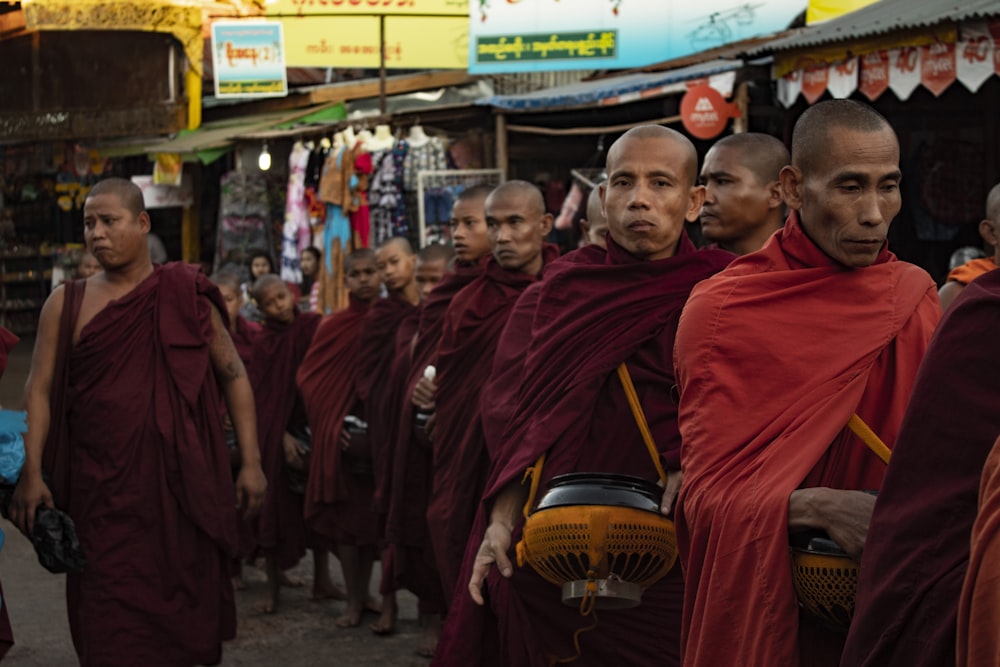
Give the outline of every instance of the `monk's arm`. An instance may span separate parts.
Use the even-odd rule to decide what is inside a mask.
[[[31,535],[36,509],[41,505],[54,506],[52,495],[42,478],[42,456],[51,421],[50,402],[61,317],[65,290],[59,286],[46,301],[40,313],[39,324],[29,375],[25,388],[28,430],[24,436],[25,460],[10,508],[11,521],[26,535]]]
[[[210,356],[216,375],[222,386],[229,414],[236,434],[242,461],[241,470],[237,479],[237,503],[245,507],[248,515],[254,515],[263,501],[266,483],[261,467],[257,433],[256,416],[253,394],[245,368],[218,311],[213,307],[211,313],[214,334],[210,347]]]
[[[500,492],[494,501],[490,514],[489,524],[476,557],[472,574],[469,584],[470,595],[477,604],[483,605],[482,586],[491,566],[495,563],[503,576],[510,578],[514,572],[507,554],[511,544],[514,525],[520,515],[528,493],[528,488],[516,477]]]
[[[862,491],[832,489],[824,487],[797,489],[789,497],[789,527],[794,530],[799,529],[821,529],[853,558],[858,561],[863,549],[876,497]]]
[[[942,312],[944,313],[961,292],[964,287],[964,284],[954,281],[950,281],[941,287],[938,293]]]

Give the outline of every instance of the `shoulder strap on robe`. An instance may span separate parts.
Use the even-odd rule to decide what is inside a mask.
[[[43,453],[43,470],[49,475],[49,485],[56,505],[62,509],[67,509],[69,497],[69,472],[70,462],[69,441],[67,429],[66,400],[69,378],[69,358],[72,348],[73,333],[78,319],[86,286],[86,280],[75,280],[66,283],[64,290],[64,302],[61,316],[53,377],[50,393],[50,422]]]

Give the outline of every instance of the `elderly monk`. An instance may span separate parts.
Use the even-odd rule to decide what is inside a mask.
[[[545,266],[558,256],[556,248],[543,242],[554,221],[546,211],[541,192],[532,183],[514,180],[497,187],[486,200],[486,219],[493,251],[483,274],[461,291],[449,305],[437,354],[437,388],[433,442],[433,480],[427,512],[428,526],[446,600],[452,599],[456,586],[460,589],[459,573],[477,502],[482,493],[489,466],[479,407],[480,392],[490,373],[500,333],[517,299],[528,286],[537,280]]]
[[[302,494],[291,487],[284,467],[300,470],[304,467],[305,448],[301,441],[307,432],[305,409],[295,383],[295,377],[322,317],[316,313],[299,313],[297,299],[287,285],[275,274],[264,274],[253,284],[253,296],[264,319],[262,329],[254,341],[250,375],[256,402],[263,464],[270,483],[268,495],[255,527],[255,538],[266,559],[267,594],[259,609],[269,614],[276,611],[283,571],[297,564],[308,546],[318,547],[308,541],[304,523]],[[327,548],[314,548],[314,593],[321,597],[334,594],[328,568]]]
[[[430,658],[436,644],[445,603],[439,575],[434,566],[433,552],[429,541],[426,518],[427,503],[432,479],[431,449],[421,426],[414,419],[425,417],[434,410],[435,383],[424,377],[426,368],[437,363],[437,350],[447,308],[456,294],[483,273],[483,263],[492,253],[485,216],[485,201],[493,186],[477,185],[465,189],[455,197],[450,223],[455,259],[450,269],[422,303],[406,377],[390,498],[390,510],[387,519],[386,538],[394,547],[394,582],[397,587],[408,589],[418,596],[420,615],[426,632],[416,652]],[[423,393],[419,399],[413,397],[419,384]]]
[[[966,287],[943,317],[919,372],[888,471],[877,500],[862,561],[856,611],[841,664],[885,667],[955,665],[956,625],[963,579],[970,560],[970,537],[976,515],[982,470],[1000,429],[1000,391],[997,386],[1000,363],[996,355],[982,353],[994,346],[1000,325],[1000,272],[992,272]]]
[[[401,408],[404,378],[395,376],[394,372],[399,372],[400,356],[409,353],[410,342],[416,323],[420,293],[415,277],[416,257],[408,240],[402,237],[395,237],[384,242],[376,251],[376,264],[387,291],[387,298],[378,300],[366,315],[361,328],[360,360],[356,382],[359,400],[364,404],[364,414],[360,415],[368,424],[372,471],[365,494],[370,502],[369,514],[371,522],[379,528],[375,543],[346,545],[342,549],[374,550],[383,546],[384,520],[388,511],[393,455],[395,449],[399,412]],[[395,586],[391,586],[391,576],[383,576],[383,596],[381,617],[369,627],[377,634],[388,634],[393,631],[397,612]],[[387,550],[383,551],[383,570],[392,566]]]
[[[989,257],[971,260],[951,271],[948,276],[946,284],[938,291],[943,311],[947,309],[964,287],[983,274],[993,270],[1000,266],[1000,184],[996,184],[989,192],[986,203],[986,218],[979,223],[979,232],[985,244],[993,247],[993,255]]]
[[[359,398],[357,382],[361,365],[361,329],[366,315],[378,299],[381,283],[374,251],[362,248],[348,255],[344,267],[346,288],[349,294],[349,307],[324,318],[295,377],[303,400],[312,435],[312,451],[306,488],[304,514],[306,526],[319,537],[337,544],[347,590],[347,608],[334,622],[341,627],[358,626],[368,595],[368,587],[378,530],[372,506],[371,460],[365,457],[361,439],[350,439],[344,427],[347,416],[363,420],[363,406]]]
[[[920,268],[896,260],[886,247],[887,229],[900,208],[897,137],[885,119],[867,105],[840,99],[808,108],[793,128],[792,164],[781,170],[783,197],[792,210],[783,228],[759,251],[743,257],[693,291],[680,322],[675,356],[680,392],[681,457],[684,480],[678,504],[678,538],[686,585],[682,650],[685,665],[720,665],[740,656],[741,665],[838,664],[843,639],[799,611],[791,579],[788,530],[820,529],[855,559],[859,558],[875,498],[861,490],[879,489],[886,466],[845,426],[855,413],[892,447],[917,369],[938,316],[937,296],[929,276]]]
[[[626,133],[610,148],[607,160],[608,180],[601,193],[609,230],[607,251],[592,244],[551,265],[543,282],[527,291],[515,310],[518,314],[533,300],[533,317],[525,318],[530,336],[519,335],[527,349],[520,366],[516,407],[511,410],[502,437],[490,437],[497,445],[485,499],[470,540],[463,572],[469,590],[457,594],[434,665],[512,665],[539,667],[575,658],[574,633],[591,625],[592,620],[560,602],[560,591],[528,567],[513,567],[513,545],[521,538],[522,510],[528,494],[523,474],[544,452],[547,457],[539,474],[542,487],[556,475],[574,472],[620,473],[656,480],[657,473],[615,370],[625,362],[633,379],[657,449],[671,475],[666,497],[677,492],[679,460],[676,409],[671,401],[673,337],[681,308],[694,284],[722,269],[733,257],[719,250],[697,252],[683,231],[685,221],[696,221],[704,190],[697,183],[697,155],[691,142],[675,131],[657,126],[641,126]],[[666,577],[646,590],[639,608],[602,613],[595,631],[579,635],[579,654],[573,665],[678,665],[682,575],[677,567]],[[503,344],[515,333],[508,325]]]
[[[25,437],[26,460],[12,505],[12,519],[24,533],[31,534],[36,507],[57,505],[72,517],[88,564],[84,571],[67,576],[67,605],[74,644],[83,666],[216,664],[221,658],[221,642],[235,635],[235,608],[228,566],[236,545],[235,503],[253,513],[260,507],[266,484],[260,463],[251,386],[227,330],[224,305],[217,289],[193,266],[176,263],[153,267],[145,239],[151,226],[139,188],[127,180],[113,178],[96,183],[84,203],[85,244],[105,269],[91,278],[57,287],[43,308],[27,387],[28,431]],[[243,463],[234,489],[220,415],[223,395],[232,418]],[[53,487],[42,480],[43,467]]]
[[[1000,623],[1000,532],[1000,444],[999,437],[986,461],[979,496],[979,512],[972,530],[971,555],[960,602],[958,621],[957,667],[1000,667],[1000,643],[996,629]]]
[[[706,187],[705,201],[700,214],[701,231],[704,238],[720,247],[741,256],[760,249],[772,234],[782,226],[784,209],[779,173],[789,162],[789,153],[782,142],[769,135],[757,133],[742,133],[726,137],[715,143],[705,157],[699,181]]]

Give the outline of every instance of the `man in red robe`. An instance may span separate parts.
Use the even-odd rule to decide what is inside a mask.
[[[139,188],[124,179],[106,179],[91,188],[84,206],[85,241],[105,271],[55,290],[43,309],[27,388],[28,432],[25,437],[26,461],[12,505],[12,520],[29,535],[37,506],[59,506],[72,516],[87,562],[85,571],[67,576],[67,605],[75,648],[83,665],[184,665],[220,662],[222,641],[235,635],[235,609],[228,567],[236,545],[234,496],[252,513],[260,507],[266,484],[260,465],[251,387],[228,334],[220,294],[195,267],[179,263],[153,267],[146,240],[150,225]],[[234,489],[222,427],[220,397],[224,394],[237,433],[243,464]],[[51,492],[42,477],[43,465],[52,483]]]
[[[679,383],[683,481],[677,511],[678,542],[686,583],[682,653],[685,666],[714,666],[738,659],[744,665],[838,664],[843,639],[803,612],[801,619],[791,577],[789,530],[822,529],[853,558],[859,558],[875,498],[862,490],[879,489],[886,466],[845,426],[855,413],[892,447],[915,375],[938,316],[937,294],[926,272],[895,259],[885,246],[888,227],[900,208],[897,137],[884,118],[868,106],[844,99],[811,106],[794,126],[791,165],[781,171],[783,195],[792,211],[784,227],[760,251],[744,256],[693,290],[679,325],[675,357]]]
[[[376,264],[387,291],[387,298],[378,300],[366,315],[361,328],[360,364],[356,381],[359,399],[365,406],[363,417],[367,423],[372,475],[367,480],[371,485],[364,491],[370,503],[369,513],[371,521],[379,526],[377,543],[344,547],[374,550],[386,547],[382,528],[388,508],[393,456],[398,418],[402,403],[403,377],[398,377],[400,355],[409,353],[409,337],[399,341],[400,335],[412,337],[421,294],[415,280],[416,258],[408,239],[397,237],[385,241],[376,252]],[[391,575],[382,577],[382,601],[380,618],[369,627],[376,634],[385,635],[393,632],[398,609]],[[383,549],[381,563],[391,573],[391,559],[388,549]]]
[[[493,250],[483,274],[474,280],[454,298],[448,308],[437,353],[437,389],[433,431],[433,478],[427,512],[428,528],[446,600],[452,599],[456,587],[462,588],[459,579],[464,550],[489,469],[489,464],[479,407],[480,392],[490,373],[499,335],[517,299],[527,287],[538,279],[544,267],[558,256],[556,248],[543,242],[554,222],[536,185],[522,181],[510,181],[495,189],[486,200],[486,219]]]
[[[345,284],[349,294],[349,307],[325,317],[295,376],[312,433],[312,450],[305,495],[304,517],[306,526],[320,537],[336,544],[344,573],[348,607],[334,623],[342,628],[359,625],[366,602],[374,550],[360,547],[378,544],[378,526],[372,506],[371,463],[364,460],[360,437],[352,442],[344,427],[347,416],[363,417],[363,406],[359,398],[357,382],[361,361],[361,327],[367,313],[378,299],[381,284],[374,251],[363,249],[350,253],[345,262]]]
[[[437,350],[447,308],[456,294],[482,273],[484,260],[490,256],[491,248],[485,217],[485,201],[493,187],[479,185],[465,189],[455,197],[450,224],[456,258],[451,269],[423,301],[409,359],[400,422],[386,530],[386,540],[393,545],[394,585],[411,591],[418,597],[420,615],[425,628],[425,636],[417,650],[418,654],[429,658],[434,651],[446,602],[436,568],[427,529],[426,512],[433,472],[429,442],[423,435],[423,425],[415,422],[416,417],[424,418],[433,412],[435,384],[424,376],[426,369],[437,364]],[[419,384],[424,391],[422,399],[413,398]]]
[[[685,221],[696,221],[704,190],[697,183],[697,154],[685,136],[660,126],[641,126],[626,133],[610,148],[607,160],[608,182],[602,188],[603,210],[609,226],[608,249],[591,244],[549,266],[543,281],[530,287],[519,301],[503,336],[490,383],[501,373],[519,388],[512,397],[501,397],[498,411],[489,393],[483,394],[483,413],[506,415],[485,422],[494,460],[483,505],[469,541],[462,575],[470,590],[457,591],[433,665],[516,665],[539,667],[576,656],[575,633],[593,624],[576,609],[562,604],[560,590],[528,567],[513,567],[513,545],[522,537],[522,508],[528,496],[523,474],[543,453],[547,456],[539,477],[542,487],[556,475],[574,472],[617,473],[657,480],[657,472],[615,370],[624,362],[629,367],[660,458],[670,472],[670,493],[676,493],[680,447],[675,408],[671,401],[673,337],[680,311],[693,285],[727,265],[733,256],[721,250],[697,252],[683,230]],[[596,629],[579,635],[579,654],[573,665],[678,665],[682,577],[678,567],[644,592],[640,607],[601,613]],[[508,354],[510,368],[500,366],[501,352],[524,346],[524,355]]]
[[[295,381],[296,373],[308,349],[321,319],[319,313],[299,313],[297,299],[277,274],[265,274],[254,283],[253,294],[264,320],[262,330],[255,340],[250,375],[256,401],[263,467],[270,483],[266,500],[255,526],[255,540],[266,556],[267,594],[259,610],[269,613],[276,612],[283,571],[296,565],[304,555],[307,547],[313,547],[314,565],[314,592],[319,597],[335,595],[328,567],[328,550],[332,545],[307,542],[301,492],[292,488],[287,468],[302,470],[306,451],[301,439],[306,437],[306,414]]]
[[[980,276],[997,268],[1000,264],[1000,184],[996,184],[989,192],[986,203],[986,218],[979,223],[979,231],[984,243],[993,249],[993,256],[972,260],[956,268],[949,273],[946,283],[939,291],[942,310],[946,310],[966,286]]]
[[[998,438],[985,464],[979,496],[979,512],[972,530],[971,555],[959,606],[956,667],[1000,667],[1000,636],[996,631],[1000,621],[1000,438]]]
[[[956,623],[964,575],[970,564],[970,538],[976,516],[982,470],[1000,429],[1000,391],[997,387],[1000,363],[996,356],[982,353],[994,346],[1000,326],[1000,272],[992,272],[966,287],[943,317],[921,367],[874,511],[862,560],[855,614],[842,660],[842,665],[879,667],[955,665]]]

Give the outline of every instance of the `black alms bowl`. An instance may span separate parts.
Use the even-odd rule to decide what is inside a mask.
[[[657,484],[638,477],[616,474],[590,473],[571,473],[554,477],[549,483],[549,488],[539,503],[536,511],[557,507],[589,505],[598,505],[627,507],[659,513],[662,490]]]

